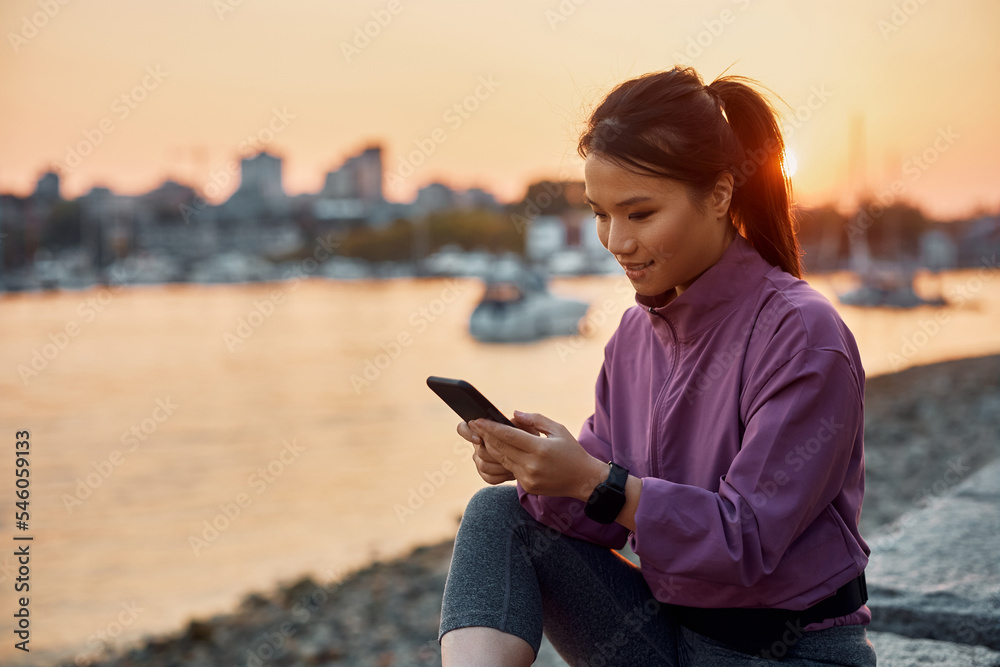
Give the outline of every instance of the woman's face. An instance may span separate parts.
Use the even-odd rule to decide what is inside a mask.
[[[676,287],[679,294],[719,259],[733,237],[733,229],[727,215],[732,192],[732,176],[725,173],[715,188],[697,207],[692,200],[687,185],[673,179],[637,174],[593,153],[586,158],[585,169],[586,198],[595,213],[598,235],[602,243],[622,265],[636,292],[645,296],[658,296]]]

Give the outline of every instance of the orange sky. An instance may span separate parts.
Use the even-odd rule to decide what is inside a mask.
[[[387,184],[388,197],[407,201],[420,186],[439,178],[457,187],[484,186],[505,200],[520,197],[530,179],[582,176],[574,142],[588,109],[620,80],[687,60],[709,81],[725,69],[761,80],[790,104],[788,145],[797,153],[796,196],[803,203],[841,202],[849,188],[849,130],[852,118],[864,115],[868,185],[877,192],[902,183],[903,197],[944,218],[1000,205],[996,163],[1000,144],[994,113],[1000,98],[994,79],[1000,70],[1000,4],[994,0],[809,2],[786,0],[717,0],[709,2],[574,0],[510,0],[503,2],[271,0],[61,0],[5,0],[0,6],[4,43],[0,52],[0,192],[28,193],[41,171],[55,163],[78,162],[69,151],[88,152],[64,179],[64,195],[74,197],[101,183],[125,194],[145,191],[169,176],[200,188],[226,179],[227,166],[251,135],[285,158],[285,189],[292,194],[318,190],[325,172],[371,141],[386,147],[386,173],[399,173],[403,161],[415,168]],[[354,42],[366,25],[373,39]],[[235,187],[234,177],[217,199]]]

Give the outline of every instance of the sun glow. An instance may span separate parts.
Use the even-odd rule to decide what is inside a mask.
[[[786,177],[790,178],[794,176],[797,170],[797,163],[798,161],[795,152],[790,149],[786,148],[784,152],[784,170]]]

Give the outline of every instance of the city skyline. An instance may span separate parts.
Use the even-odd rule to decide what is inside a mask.
[[[574,142],[587,113],[611,87],[629,77],[679,64],[692,64],[707,82],[725,71],[758,79],[780,97],[786,137],[799,165],[793,181],[798,201],[806,205],[843,204],[864,185],[874,195],[892,196],[919,205],[934,217],[950,218],[1000,206],[993,165],[1000,138],[989,115],[1000,91],[979,84],[979,73],[1000,69],[1000,50],[989,30],[1000,22],[1000,5],[983,0],[964,0],[943,5],[912,0],[868,3],[850,0],[830,14],[823,4],[770,0],[723,0],[673,8],[649,1],[622,7],[596,1],[488,4],[378,0],[334,6],[310,0],[285,3],[181,0],[166,7],[112,0],[86,4],[16,0],[0,8],[7,48],[0,49],[1,101],[7,123],[0,125],[0,192],[28,195],[41,172],[61,162],[64,194],[72,199],[101,184],[124,196],[149,191],[168,178],[204,191],[213,174],[238,158],[262,149],[285,158],[284,188],[289,195],[317,192],[338,159],[374,142],[385,146],[385,199],[409,202],[426,183],[443,182],[456,189],[484,188],[503,201],[517,201],[531,181],[582,179]],[[853,133],[859,118],[865,138],[859,158]],[[235,182],[210,199],[217,203],[235,191]]]
[[[128,198],[143,198],[164,190],[191,189],[198,207],[222,205],[241,195],[253,195],[261,200],[290,199],[300,197],[311,197],[320,200],[340,200],[370,203],[413,204],[418,202],[423,194],[433,190],[445,190],[452,196],[464,194],[492,208],[500,204],[516,204],[518,201],[498,202],[489,190],[477,187],[455,188],[440,181],[431,181],[418,187],[414,197],[407,201],[395,201],[383,197],[384,171],[381,156],[383,149],[379,144],[367,144],[326,172],[321,186],[313,192],[290,193],[285,190],[283,177],[284,157],[264,149],[236,157],[219,170],[210,174],[210,179],[203,187],[168,176],[148,189],[139,192],[121,193],[102,183],[96,183],[88,190],[73,197],[65,197],[62,191],[63,174],[58,165],[39,173],[34,186],[29,192],[21,193],[0,192],[0,194],[24,198],[38,197],[49,202],[59,199],[72,201],[97,194]],[[536,183],[525,184],[526,191],[530,186]]]

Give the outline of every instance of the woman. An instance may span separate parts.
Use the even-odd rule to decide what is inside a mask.
[[[869,550],[857,531],[863,493],[863,371],[855,341],[830,303],[803,282],[783,161],[783,143],[774,111],[746,78],[727,76],[705,86],[694,70],[676,68],[619,84],[594,111],[578,146],[585,163],[586,193],[601,241],[622,265],[637,295],[608,344],[597,385],[595,411],[575,439],[565,427],[541,415],[514,413],[515,428],[481,420],[459,424],[459,434],[474,445],[473,459],[483,480],[493,485],[516,479],[517,484],[485,488],[470,501],[459,531],[443,601],[441,640],[444,665],[529,665],[538,651],[542,630],[571,665],[752,665],[778,659],[793,665],[875,665],[875,656],[864,632],[870,618],[863,576]],[[628,541],[641,562],[638,568],[615,552]]]

